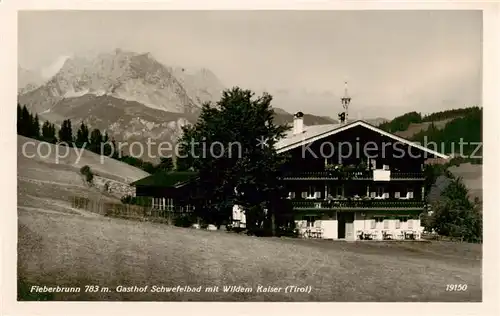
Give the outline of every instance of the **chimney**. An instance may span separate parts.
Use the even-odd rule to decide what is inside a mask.
[[[293,127],[293,134],[295,135],[303,133],[303,114],[302,112],[298,112],[294,114]]]

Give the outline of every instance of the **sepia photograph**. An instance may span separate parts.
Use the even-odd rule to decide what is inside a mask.
[[[483,68],[483,10],[192,10],[20,10],[17,15],[17,301],[266,302],[483,302],[483,293]]]

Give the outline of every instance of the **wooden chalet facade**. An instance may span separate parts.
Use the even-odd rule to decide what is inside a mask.
[[[289,156],[289,162],[283,166],[283,180],[289,193],[288,199],[292,202],[296,225],[302,236],[330,239],[356,240],[361,239],[404,239],[407,235],[414,239],[418,239],[422,230],[419,217],[426,208],[425,199],[423,167],[426,159],[448,159],[446,155],[428,149],[375,127],[363,121],[326,125],[304,126],[301,113],[295,115],[293,129],[275,145],[278,152]],[[197,174],[173,172],[160,176],[156,175],[134,182],[137,196],[147,196],[152,198],[153,207],[168,210],[192,210],[190,199],[193,195],[191,184]]]
[[[195,181],[198,173],[186,171],[187,172],[179,172],[157,173],[131,183],[136,189],[136,197],[146,197],[151,199],[151,207],[159,211],[182,212],[191,212],[195,207],[192,201],[196,190]]]
[[[425,161],[430,158],[447,159],[446,155],[430,150],[382,130],[363,121],[328,125],[303,126],[301,112],[295,115],[293,130],[277,144],[278,152],[289,155],[289,163],[283,167],[284,180],[294,211],[297,226],[303,235],[329,239],[344,239],[348,240],[369,239],[419,239],[422,228],[420,224],[420,216],[425,209],[424,168]]]

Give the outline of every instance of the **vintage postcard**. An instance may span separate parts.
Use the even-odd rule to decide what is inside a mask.
[[[484,302],[484,244],[489,242],[482,225],[487,208],[483,171],[485,100],[485,11],[480,9],[364,10],[181,10],[99,9],[98,4],[91,10],[37,10],[26,8],[17,10],[17,76],[17,91],[17,173],[16,302],[39,301],[113,302],[118,301],[154,302]]]

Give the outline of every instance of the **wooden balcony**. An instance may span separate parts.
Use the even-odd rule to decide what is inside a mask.
[[[392,210],[396,209],[407,210],[423,210],[425,206],[425,202],[416,200],[390,199],[383,200],[371,199],[361,199],[357,200],[353,199],[347,199],[343,200],[334,200],[330,201],[318,200],[292,200],[293,209],[298,210]]]
[[[373,173],[370,169],[370,171],[366,171],[346,172],[342,174],[336,174],[328,171],[306,172],[300,172],[288,173],[284,175],[283,180],[351,180],[367,180],[374,181]],[[390,180],[402,180],[406,181],[421,180],[425,180],[424,174],[421,172],[399,172],[391,171],[390,176]]]

